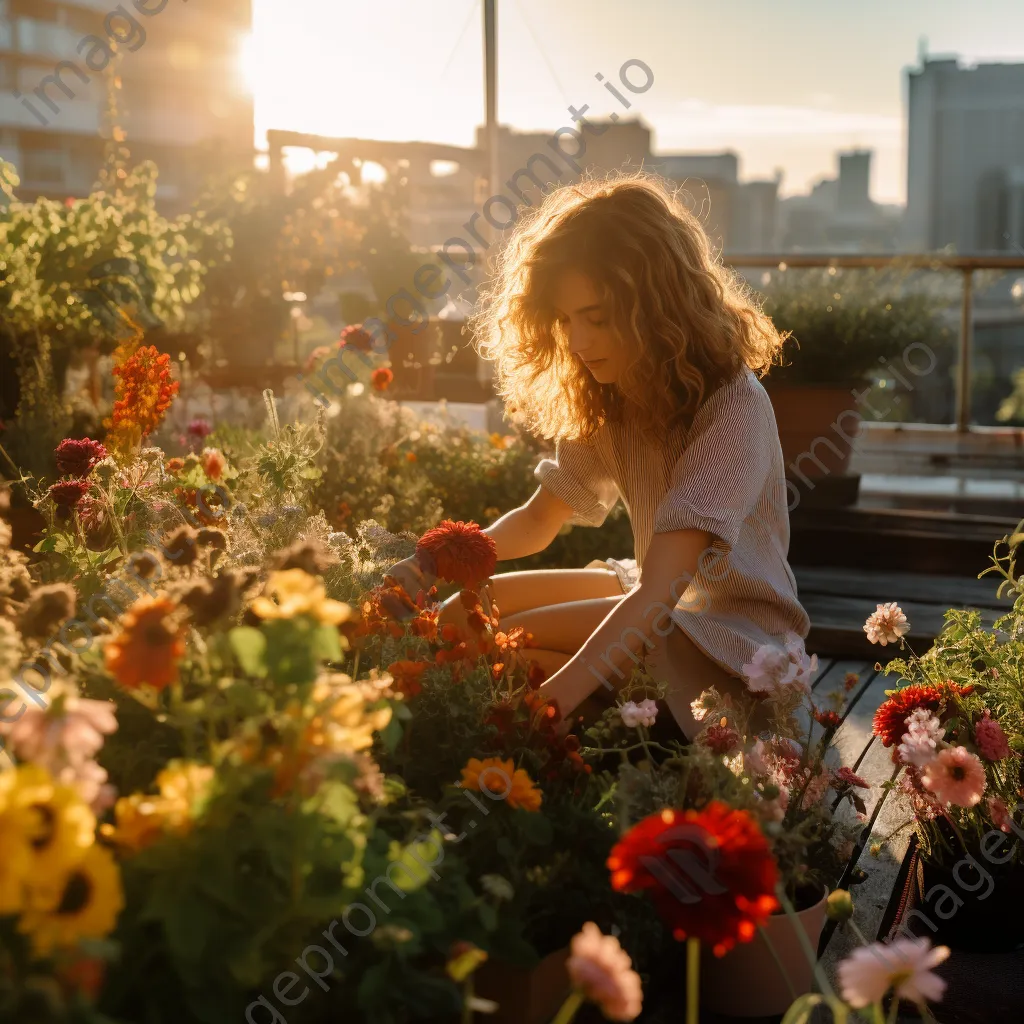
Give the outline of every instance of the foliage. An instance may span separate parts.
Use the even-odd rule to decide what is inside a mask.
[[[901,355],[912,345],[927,346],[937,356],[951,345],[952,332],[941,315],[948,302],[940,291],[925,289],[922,282],[912,282],[906,272],[832,268],[776,271],[767,276],[764,307],[779,330],[793,335],[784,350],[785,363],[772,371],[771,380],[783,383],[848,386],[864,380],[883,363]]]

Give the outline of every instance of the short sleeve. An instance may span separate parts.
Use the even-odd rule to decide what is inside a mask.
[[[618,488],[608,473],[596,442],[580,440],[559,439],[556,443],[555,459],[542,459],[535,469],[535,475],[546,489],[572,507],[574,514],[567,522],[574,525],[601,526],[619,498]]]
[[[673,468],[669,487],[655,514],[654,534],[684,529],[704,530],[719,538],[731,549],[736,545],[746,519],[754,510],[772,474],[781,470],[778,433],[771,401],[763,387],[750,371],[746,370],[710,396],[696,415],[682,454]]]

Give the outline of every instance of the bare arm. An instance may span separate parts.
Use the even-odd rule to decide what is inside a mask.
[[[675,628],[670,615],[706,557],[713,554],[713,535],[702,530],[684,529],[654,535],[646,556],[640,585],[614,607],[575,656],[543,683],[540,692],[546,698],[555,702],[562,715],[567,716],[601,684],[613,689],[627,679],[643,648],[651,650],[654,646],[653,634],[664,637]]]

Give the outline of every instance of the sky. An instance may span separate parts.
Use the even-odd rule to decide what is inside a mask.
[[[641,60],[650,67],[654,82],[643,95],[624,94],[633,102],[628,114],[640,116],[652,130],[655,153],[736,151],[742,180],[771,177],[782,168],[782,195],[806,193],[816,180],[837,174],[836,151],[860,146],[874,150],[871,192],[877,202],[905,202],[904,96],[907,70],[917,66],[922,40],[930,55],[957,56],[963,63],[1024,62],[1024,2],[1016,0],[704,0],[498,0],[498,121],[520,130],[550,131],[572,123],[567,107],[590,104],[589,117],[624,109],[595,76],[617,84],[624,61]],[[271,127],[332,135],[473,145],[475,126],[484,120],[481,0],[255,0],[253,35],[245,49],[245,71],[256,97],[257,145]]]

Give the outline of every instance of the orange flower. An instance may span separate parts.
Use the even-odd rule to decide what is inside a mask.
[[[166,464],[166,469],[169,474],[176,474],[181,472],[184,468],[185,464],[183,459],[179,457],[171,457]]]
[[[202,453],[201,458],[203,469],[207,477],[212,481],[216,481],[221,479],[227,464],[223,455],[218,449],[212,448],[205,448]]]
[[[482,531],[475,522],[445,520],[436,527],[426,532],[417,544],[416,557],[423,569],[447,581],[459,584],[466,588],[473,588],[492,574],[496,564],[496,548],[494,540]]]
[[[405,458],[408,463],[414,463],[418,460],[417,456],[415,452],[410,451],[406,453]]]
[[[463,787],[480,792],[486,792],[494,798],[506,800],[511,807],[534,812],[540,809],[543,795],[524,769],[515,769],[513,760],[492,757],[482,760],[472,757],[461,771]]]
[[[386,390],[392,382],[394,378],[393,372],[387,368],[378,368],[373,371],[371,375],[371,386],[375,391],[382,392]]]
[[[171,379],[169,354],[159,352],[154,346],[142,346],[111,371],[117,378],[112,416],[107,424],[117,442],[130,443],[146,437],[158,427],[179,389],[179,383]]]
[[[396,689],[407,697],[413,697],[419,694],[422,689],[421,678],[429,663],[409,660],[401,660],[388,665],[387,670],[394,679]]]
[[[120,619],[121,632],[108,642],[105,649],[106,668],[123,687],[135,688],[145,685],[161,691],[177,679],[178,663],[185,652],[184,628],[178,620],[178,606],[165,597],[140,598]]]

